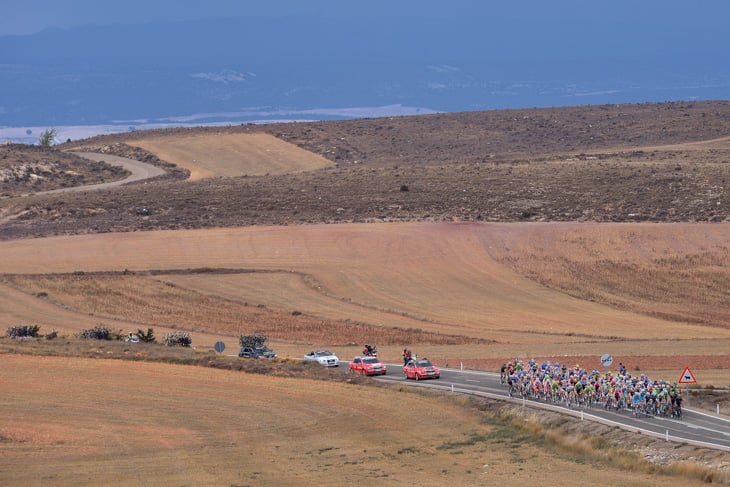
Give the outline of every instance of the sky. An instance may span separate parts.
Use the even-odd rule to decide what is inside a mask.
[[[402,106],[418,112],[682,100],[730,99],[730,0],[552,0],[220,0],[8,0],[0,6],[0,126],[89,125],[118,121],[186,117],[202,113],[249,113],[255,107],[267,107],[267,111],[355,110]]]
[[[355,16],[365,19],[369,16],[425,16],[442,17],[474,16],[542,19],[569,34],[570,27],[574,22],[606,24],[628,18],[653,24],[664,23],[670,28],[701,28],[703,24],[727,25],[730,30],[730,0],[703,0],[697,3],[684,0],[615,0],[607,1],[583,0],[520,0],[514,1],[468,0],[372,0],[357,2],[345,0],[196,0],[25,0],[5,2],[0,11],[0,35],[30,35],[49,28],[70,28],[88,24],[133,24],[157,21],[176,21],[248,16],[267,16],[309,14],[340,16]]]

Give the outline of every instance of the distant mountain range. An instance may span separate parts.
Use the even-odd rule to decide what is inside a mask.
[[[266,120],[329,119],[527,107],[730,98],[730,37],[716,21],[705,31],[666,31],[660,26],[632,25],[630,18],[618,27],[614,25],[576,25],[568,32],[556,32],[554,26],[530,19],[519,25],[499,19],[378,18],[364,19],[293,16],[132,25],[92,25],[66,30],[50,29],[34,35],[0,37],[0,126],[15,127],[112,124],[127,129],[157,124],[252,122]]]

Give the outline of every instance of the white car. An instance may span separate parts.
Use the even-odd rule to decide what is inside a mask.
[[[339,367],[339,360],[337,356],[333,353],[324,349],[319,351],[313,351],[305,355],[304,358],[305,361],[315,361],[322,365],[329,367]]]

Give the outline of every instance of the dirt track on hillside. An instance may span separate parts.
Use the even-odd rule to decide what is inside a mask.
[[[162,169],[155,166],[131,159],[107,154],[76,152],[73,154],[97,162],[105,162],[112,165],[120,166],[132,174],[122,180],[118,181],[90,186],[86,186],[70,188],[66,188],[57,191],[69,190],[82,191],[94,189],[96,190],[103,189],[108,189],[112,187],[162,176],[166,172]]]

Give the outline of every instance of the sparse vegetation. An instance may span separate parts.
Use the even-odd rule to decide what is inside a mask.
[[[684,479],[705,482],[712,482],[722,485],[730,485],[730,472],[724,472],[713,466],[704,465],[689,461],[650,462],[641,454],[640,445],[646,450],[657,452],[653,456],[661,456],[662,447],[659,440],[642,437],[636,438],[631,434],[620,431],[612,427],[594,424],[581,430],[585,423],[567,420],[564,416],[552,413],[531,413],[526,416],[524,411],[511,406],[501,406],[497,408],[485,408],[486,421],[499,426],[488,437],[501,443],[508,443],[507,448],[513,448],[526,442],[541,444],[556,448],[579,463],[610,466],[629,472],[664,475],[668,479]]]
[[[688,146],[660,145],[727,137],[730,106],[727,102],[701,102],[686,108],[673,103],[617,106],[482,112],[350,121],[205,128],[196,129],[195,135],[271,134],[324,157],[334,157],[330,141],[337,140],[338,168],[258,177],[228,177],[189,182],[174,191],[166,191],[163,180],[156,191],[137,185],[114,190],[114,199],[101,194],[48,196],[33,203],[24,220],[3,224],[4,235],[14,237],[77,233],[187,228],[377,221],[480,221],[721,222],[730,219],[726,180],[730,180],[727,148],[720,142]],[[104,148],[112,153],[154,161],[155,156],[121,142],[182,135],[181,142],[194,132],[186,129],[119,134],[63,145],[63,149]],[[393,181],[407,181],[419,191],[409,193],[407,206],[403,204],[403,193],[394,190]],[[148,208],[162,209],[142,221],[134,211],[143,200]],[[391,138],[384,144],[379,132],[387,124]],[[317,191],[311,188],[326,188],[326,199]],[[672,126],[671,137],[663,128]]]
[[[106,326],[102,325],[98,325],[93,328],[84,330],[80,333],[80,337],[84,339],[107,340],[121,340],[121,332],[114,332]]]
[[[11,338],[33,337],[37,337],[40,329],[40,325],[16,325],[8,328],[7,332],[7,336]]]
[[[39,139],[39,145],[43,147],[51,147],[54,143],[56,138],[57,132],[55,128],[50,128],[45,130],[40,134]]]
[[[174,332],[166,334],[163,342],[165,346],[178,347],[188,347],[188,348],[192,346],[192,337],[190,333],[181,331],[179,332]]]
[[[99,183],[117,180],[128,176],[129,172],[120,167],[101,162],[93,162],[73,154],[60,151],[55,148],[18,144],[0,144],[0,194],[14,197],[33,192],[38,192],[82,185]],[[42,213],[49,210],[44,207],[37,210]],[[88,210],[79,214],[88,213],[92,210]]]
[[[138,329],[137,334],[136,334],[140,341],[147,343],[152,343],[156,341],[156,337],[154,336],[154,332],[152,328],[148,328],[146,333],[140,329]]]

